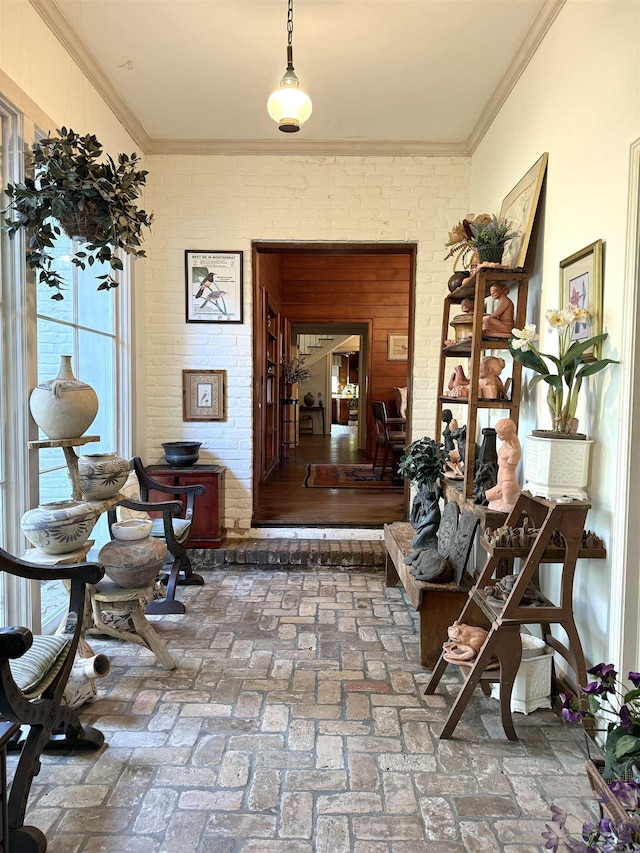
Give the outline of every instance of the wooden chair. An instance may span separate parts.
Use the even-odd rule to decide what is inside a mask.
[[[63,702],[63,695],[75,658],[81,634],[87,584],[98,584],[104,573],[99,565],[86,563],[60,566],[39,565],[21,560],[0,549],[0,570],[25,580],[70,580],[70,603],[64,633],[53,636],[35,636],[26,628],[17,626],[0,629],[0,716],[7,721],[29,727],[15,771],[8,799],[8,830],[3,849],[18,853],[45,853],[47,846],[46,838],[38,828],[23,824],[28,798],[33,780],[40,770],[40,755],[44,748],[75,749],[96,749],[104,743],[104,736],[98,729],[81,725],[76,711]]]
[[[375,451],[372,469],[376,468],[379,449],[383,448],[383,456],[380,479],[383,479],[389,453],[401,453],[406,445],[406,420],[402,418],[388,418],[385,403],[380,401],[371,402],[375,431]]]
[[[203,495],[207,489],[202,485],[168,485],[158,482],[148,475],[139,457],[134,457],[129,465],[136,479],[131,477],[121,491],[128,496],[108,513],[109,526],[119,517],[131,517],[131,513],[123,512],[122,508],[147,515],[154,512],[162,515],[153,519],[152,535],[165,541],[172,562],[168,572],[161,580],[166,587],[165,598],[152,601],[146,607],[146,614],[183,614],[186,609],[183,603],[175,600],[176,585],[202,585],[204,581],[201,575],[193,573],[191,563],[187,552],[196,496]],[[173,499],[164,501],[149,500],[150,492],[171,495]],[[184,502],[177,497],[184,496]]]

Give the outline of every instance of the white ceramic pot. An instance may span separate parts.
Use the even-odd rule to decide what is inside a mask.
[[[134,588],[146,586],[153,581],[164,565],[167,553],[166,545],[157,538],[147,536],[144,540],[132,541],[112,540],[102,547],[98,556],[99,561],[104,567],[106,575],[115,583],[124,588]]]
[[[525,483],[523,489],[534,495],[549,499],[568,498],[587,500],[588,496],[586,489],[589,483],[591,448],[595,441],[587,439],[550,437],[531,435],[526,437]]]
[[[100,513],[86,502],[69,500],[43,504],[26,512],[21,519],[21,527],[24,534],[31,544],[48,554],[61,554],[74,551],[86,542]]]
[[[113,496],[120,490],[126,481],[129,474],[129,463],[126,459],[119,457],[114,453],[103,453],[99,454],[89,454],[79,457],[78,466],[83,499],[88,500],[102,500]]]
[[[152,519],[133,518],[118,522],[114,522],[111,526],[111,532],[116,539],[122,541],[136,541],[144,539],[150,534],[153,523]]]
[[[59,373],[55,379],[43,381],[36,386],[30,395],[30,408],[33,419],[49,439],[63,439],[81,437],[95,418],[98,411],[98,401],[96,393],[89,385],[76,379],[71,368],[71,356],[61,356],[61,363]]]

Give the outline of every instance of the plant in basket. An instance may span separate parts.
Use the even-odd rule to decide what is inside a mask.
[[[620,681],[612,664],[601,663],[587,671],[596,678],[580,688],[581,698],[571,693],[561,694],[563,718],[570,722],[581,722],[586,719],[604,724],[604,765],[601,774],[591,760],[587,764],[590,780],[605,815],[597,824],[588,821],[583,824],[580,839],[573,836],[566,827],[567,813],[556,806],[552,806],[552,823],[558,827],[547,825],[543,836],[546,840],[545,848],[556,852],[561,844],[574,853],[591,853],[595,851],[640,851],[640,784],[628,780],[630,774],[636,775],[634,765],[640,761],[640,672],[629,672],[628,677],[633,686],[629,689]]]

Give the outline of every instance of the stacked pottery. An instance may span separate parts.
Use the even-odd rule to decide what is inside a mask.
[[[71,369],[71,356],[61,356],[60,370],[56,378],[39,383],[32,392],[30,398],[30,408],[33,419],[49,439],[67,439],[80,437],[94,420],[98,411],[98,400],[95,391],[88,385],[76,379]]]
[[[24,534],[31,544],[47,554],[61,554],[71,552],[80,547],[86,542],[100,514],[95,508],[82,501],[65,500],[56,502],[41,504],[36,508],[26,511],[21,520],[21,527]]]
[[[126,481],[129,474],[129,463],[126,459],[119,457],[114,453],[98,453],[84,455],[79,458],[78,467],[83,500],[103,500],[113,496],[120,490]]]
[[[145,587],[154,580],[164,565],[167,554],[167,547],[162,541],[149,535],[152,524],[152,520],[131,519],[114,523],[111,528],[114,539],[102,547],[97,558],[103,566],[106,574],[114,583],[124,588],[132,588]]]

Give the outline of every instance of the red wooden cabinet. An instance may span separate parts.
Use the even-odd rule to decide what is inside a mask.
[[[224,518],[224,481],[225,467],[216,465],[198,465],[187,468],[174,468],[167,465],[157,465],[146,468],[151,477],[164,485],[182,486],[199,484],[205,486],[206,494],[196,497],[189,547],[200,548],[220,548],[225,537]],[[150,492],[149,499],[153,501],[171,500],[171,496],[158,492]],[[181,495],[175,495],[175,499],[180,499]]]

